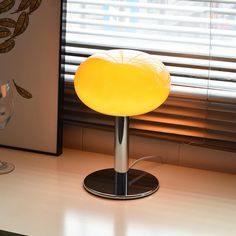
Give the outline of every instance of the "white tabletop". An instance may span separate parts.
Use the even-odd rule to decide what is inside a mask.
[[[0,148],[0,159],[14,163],[16,167],[14,172],[4,175],[0,175],[0,229],[33,236],[158,236],[229,236],[236,236],[236,175],[208,171],[148,162],[140,162],[135,168],[144,170],[153,174],[159,179],[161,188],[154,194],[142,199],[125,201],[119,200],[109,200],[96,197],[86,192],[82,186],[83,178],[93,171],[113,166],[113,160],[111,156],[66,149],[61,157],[54,157],[27,152],[18,151]]]

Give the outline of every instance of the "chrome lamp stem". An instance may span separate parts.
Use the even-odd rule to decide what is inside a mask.
[[[121,173],[126,173],[128,170],[129,166],[128,166],[129,146],[129,136],[128,132],[129,124],[129,117],[116,117],[115,120],[115,166],[114,168],[116,172]]]

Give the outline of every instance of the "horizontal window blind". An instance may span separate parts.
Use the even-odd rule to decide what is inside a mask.
[[[171,75],[172,84],[170,96],[162,106],[152,112],[135,117],[131,117],[130,127],[132,132],[138,134],[195,144],[232,151],[236,151],[236,2],[228,0],[186,0],[79,0],[68,0],[64,3],[63,30],[63,38],[62,53],[64,57],[65,81],[64,121],[101,128],[108,128],[114,126],[113,117],[103,115],[91,110],[81,103],[75,94],[73,86],[74,74],[81,62],[94,53],[103,50],[121,48],[140,50],[149,53],[158,58],[165,64]]]

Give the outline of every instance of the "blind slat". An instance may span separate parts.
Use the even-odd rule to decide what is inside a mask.
[[[106,27],[122,28],[123,30],[126,29],[131,29],[146,30],[146,31],[150,30],[155,32],[156,31],[166,32],[169,33],[178,31],[178,33],[185,33],[194,34],[197,36],[201,35],[205,35],[209,38],[209,29],[207,28],[196,28],[184,26],[161,25],[154,24],[150,24],[146,23],[147,24],[138,23],[126,22],[122,22],[114,21],[108,22],[104,20],[79,19],[76,17],[71,17],[67,16],[66,24],[70,25],[76,27],[79,25],[83,25],[84,24],[93,26]],[[233,30],[216,29],[212,29],[211,32],[212,36],[222,36],[227,37],[225,36],[232,37],[232,38],[236,36],[236,32],[232,31]],[[131,19],[132,21],[132,17],[128,17]],[[210,22],[207,23],[210,24]],[[69,30],[68,27],[67,30]]]
[[[224,61],[229,61],[236,62],[234,50],[233,51],[226,47],[222,50],[218,50],[214,49],[209,57],[209,45],[204,45],[204,47],[192,47],[194,46],[177,47],[177,45],[165,45],[155,44],[151,41],[147,44],[137,41],[135,45],[130,41],[114,40],[105,38],[101,39],[102,38],[90,37],[85,37],[81,34],[79,38],[78,35],[72,34],[68,35],[67,33],[67,37],[63,38],[65,42],[65,45],[75,45],[94,48],[98,49],[99,48],[122,48],[137,49],[147,52],[165,54],[177,54],[183,57],[183,55],[190,57],[197,58],[202,57],[211,58],[212,60],[219,58]]]
[[[119,7],[129,7],[141,9],[143,8],[152,9],[164,10],[175,11],[186,11],[187,13],[192,12],[197,13],[208,12],[210,11],[225,14],[236,14],[236,9],[218,8],[212,7],[210,10],[210,5],[204,6],[198,6],[194,5],[194,7],[183,4],[185,2],[190,2],[191,4],[191,1],[182,1],[182,3],[178,4],[167,4],[166,5],[164,1],[162,4],[154,3],[149,2],[149,3],[142,2],[136,1],[138,2],[118,1],[106,1],[102,0],[98,1],[94,0],[69,0],[68,3],[67,7],[69,13],[70,11],[69,5],[74,3],[76,4],[81,3],[79,4],[84,4],[99,5],[103,6],[105,5]],[[205,1],[200,0],[195,2],[200,2],[204,3],[205,2],[210,3],[211,1],[210,0],[206,1]],[[173,1],[171,2],[170,0],[170,3],[174,3]]]
[[[166,42],[170,42],[182,44],[190,44],[205,45],[209,45],[209,39],[199,38],[194,38],[193,34],[191,38],[186,36],[180,38],[176,36],[167,36],[159,34],[152,34],[146,35],[142,33],[130,33],[126,32],[108,31],[100,30],[92,29],[94,30],[80,29],[79,32],[77,27],[73,27],[69,26],[71,27],[67,27],[66,31],[68,35],[69,38],[71,33],[72,34],[81,35],[81,34],[97,36],[122,38],[132,39],[156,41]],[[233,51],[235,51],[234,48],[236,46],[236,41],[233,39],[231,39],[230,43],[226,45],[225,44],[222,40],[218,39],[214,40],[212,40],[212,44],[213,46],[233,48]]]

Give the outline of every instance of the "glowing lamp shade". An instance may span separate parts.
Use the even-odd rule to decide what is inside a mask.
[[[146,113],[153,110],[162,104],[168,96],[170,88],[170,76],[164,65],[160,61],[146,53],[132,50],[110,50],[105,52],[96,54],[90,57],[81,64],[78,69],[75,76],[75,89],[78,96],[82,102],[92,109],[101,113],[114,116],[132,116]]]
[[[94,172],[87,176],[84,180],[84,188],[89,192],[97,196],[114,199],[133,199],[147,196],[154,193],[159,187],[159,182],[156,177],[144,171],[129,168],[128,155],[128,138],[129,116],[144,114],[155,109],[163,103],[168,96],[170,89],[170,76],[164,65],[155,57],[143,52],[132,50],[125,50],[117,49],[105,51],[93,55],[84,61],[79,67],[76,73],[74,83],[76,92],[81,101],[94,110],[107,115],[115,116],[115,161],[114,168],[105,169]]]

